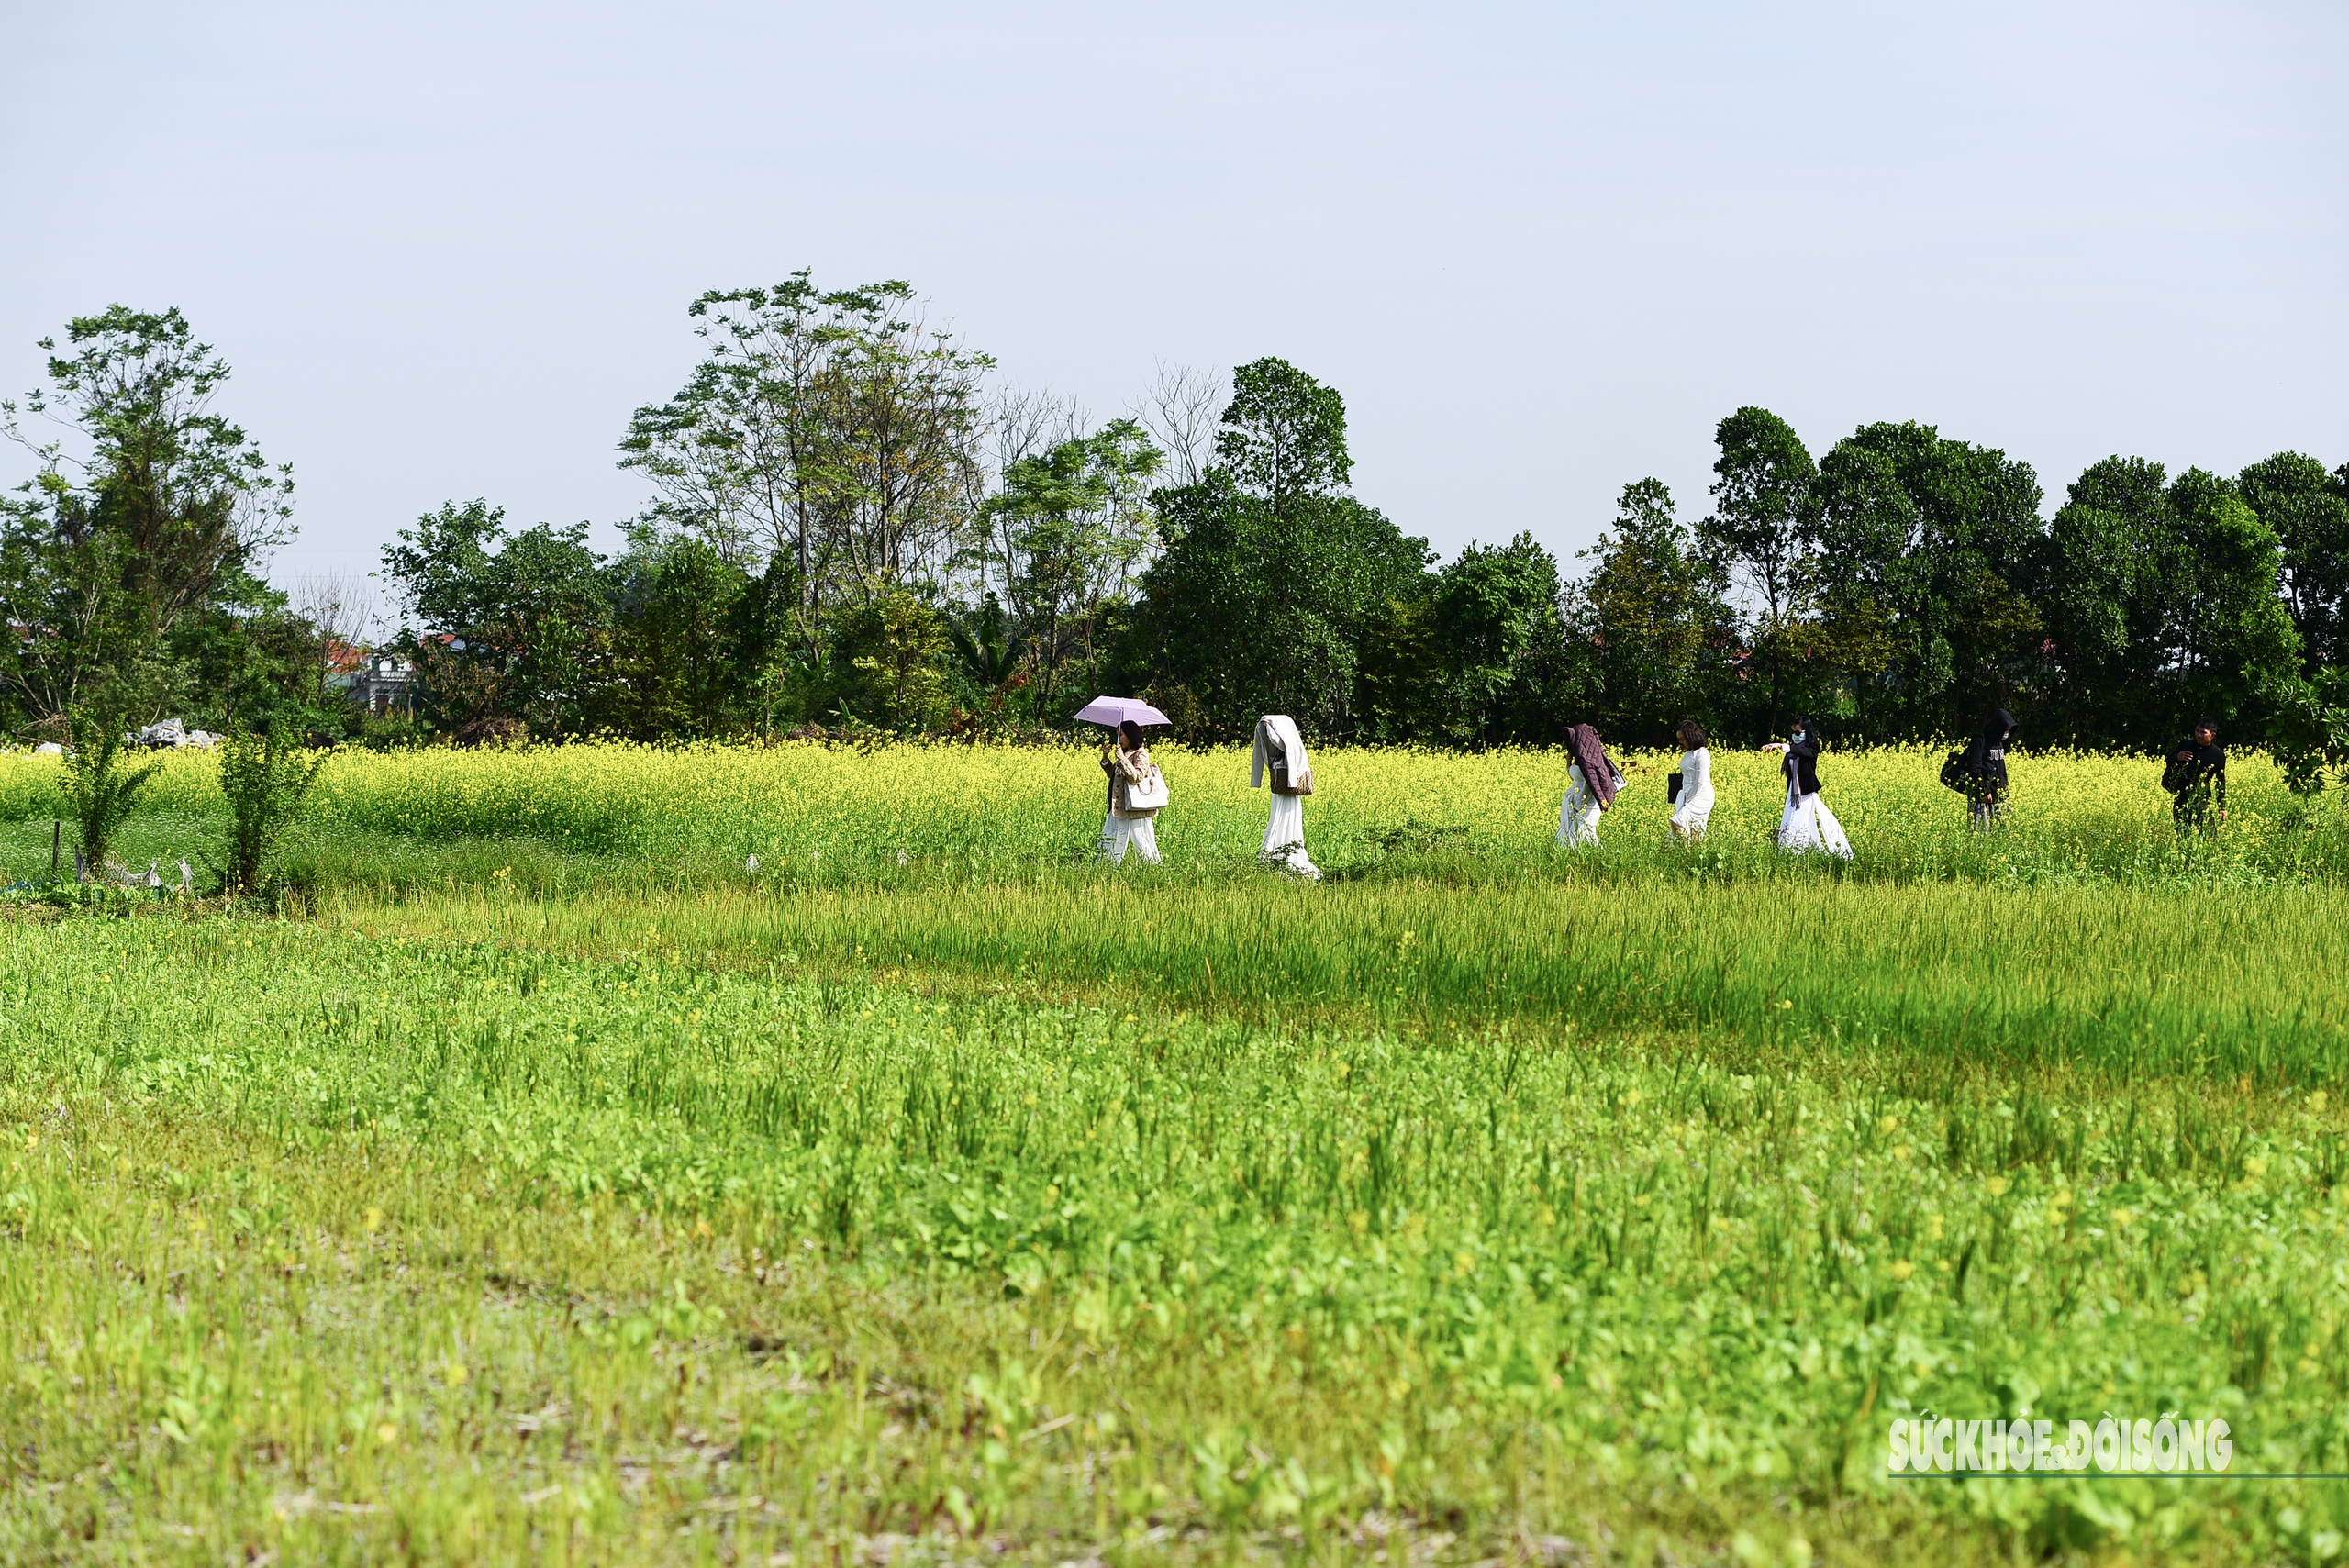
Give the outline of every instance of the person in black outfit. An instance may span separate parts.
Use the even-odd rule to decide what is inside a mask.
[[[2189,736],[2168,752],[2163,785],[2173,795],[2175,822],[2181,836],[2192,830],[2210,834],[2226,817],[2226,756],[2217,742],[2217,721],[2208,716],[2198,718]]]
[[[2005,753],[2017,725],[2012,715],[2003,707],[1997,709],[1967,747],[1964,763],[1973,828],[1984,831],[2005,817],[2009,777]]]

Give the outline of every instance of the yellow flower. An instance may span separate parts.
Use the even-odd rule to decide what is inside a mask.
[[[394,1422],[386,1421],[379,1424],[376,1429],[376,1436],[382,1444],[388,1446],[396,1442],[400,1435],[399,1428]]]
[[[1985,1184],[1985,1190],[1989,1196],[1995,1197],[2002,1195],[2009,1190],[2010,1184],[2008,1178],[2002,1175],[1990,1178]]]
[[[364,1210],[362,1218],[362,1229],[369,1233],[373,1233],[381,1228],[384,1220],[384,1212],[379,1207],[370,1207]]]
[[[2254,1178],[2263,1177],[2267,1171],[2269,1161],[2266,1156],[2254,1156],[2244,1160],[2244,1169],[2247,1174]]]
[[[2111,1217],[2112,1222],[2117,1227],[2124,1229],[2133,1222],[2134,1216],[2132,1210],[2124,1207],[2113,1210]]]
[[[1879,1119],[1876,1129],[1880,1136],[1889,1136],[1899,1125],[1899,1119],[1897,1116],[1887,1114]]]
[[[1896,1260],[1890,1266],[1889,1272],[1896,1281],[1906,1281],[1913,1273],[1913,1266],[1908,1260]]]
[[[445,1375],[447,1383],[453,1386],[462,1386],[470,1381],[470,1369],[462,1362],[451,1362],[447,1366]]]
[[[2312,1112],[2322,1112],[2330,1102],[2327,1091],[2320,1089],[2313,1092],[2308,1096],[2307,1103],[2308,1108]]]

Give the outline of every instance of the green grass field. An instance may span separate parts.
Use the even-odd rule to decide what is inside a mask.
[[[1538,758],[1330,753],[1330,777],[1407,780],[1402,801],[1316,797],[1311,841],[1332,883],[1301,886],[1254,868],[1248,796],[1200,763],[1162,869],[1091,867],[1084,756],[941,752],[873,756],[748,752],[729,795],[723,752],[518,753],[359,761],[288,848],[296,886],[269,912],[166,901],[129,914],[17,906],[0,924],[0,1561],[149,1562],[1093,1561],[2000,1562],[2068,1553],[2140,1562],[2324,1562],[2343,1551],[2344,1482],[2036,1474],[1952,1485],[1887,1477],[1887,1422],[1911,1414],[2226,1418],[2241,1472],[2349,1471],[2349,1118],[2343,1118],[2344,903],[2335,802],[2294,803],[2250,762],[2225,835],[2181,848],[2130,762],[2065,759],[2036,817],[1977,841],[1910,752],[1829,759],[1829,788],[1861,849],[1850,868],[1779,858],[1750,830],[1768,773],[1726,767],[1715,841],[1692,856],[1660,843],[1661,803],[1633,795],[1594,855],[1549,849]],[[217,840],[200,773],[181,769],[124,846],[137,864]],[[0,757],[0,872],[46,875],[49,832],[39,774]],[[473,802],[405,828],[384,810],[437,765]],[[995,803],[974,828],[924,803],[976,789]]]

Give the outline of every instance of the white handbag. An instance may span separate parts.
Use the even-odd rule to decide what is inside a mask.
[[[1163,807],[1168,804],[1169,791],[1162,773],[1153,762],[1141,780],[1130,780],[1125,783],[1126,808],[1129,812],[1153,811]]]

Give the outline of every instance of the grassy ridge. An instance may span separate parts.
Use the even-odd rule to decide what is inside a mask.
[[[1911,1410],[2184,1410],[2229,1418],[2247,1465],[2338,1469],[2348,1304],[2339,1270],[2345,1126],[2331,1095],[2021,1073],[1957,1080],[1920,1054],[1738,1073],[1682,1053],[1435,1033],[1283,1029],[984,996],[944,1002],[865,983],[700,970],[661,947],[607,961],[234,922],[75,922],[0,928],[0,1337],[17,1370],[0,1402],[12,1473],[0,1550],[53,1555],[87,1535],[118,1557],[668,1561],[685,1553],[826,1555],[887,1530],[971,1536],[1025,1555],[1219,1553],[1234,1533],[1305,1553],[1440,1534],[1476,1551],[1536,1532],[1770,1561],[1963,1559],[2105,1540],[2218,1562],[2305,1551],[2349,1502],[2326,1485],[2040,1481],[1895,1491],[1879,1479],[1883,1418]]]
[[[1518,1020],[1542,1031],[1659,1030],[1702,1040],[1717,1054],[1815,1059],[1885,1051],[1921,1053],[1954,1072],[2068,1063],[2116,1074],[2205,1073],[2309,1087],[2349,1084],[2349,896],[2332,889],[2153,889],[2094,885],[2022,890],[1947,885],[1487,880],[1459,886],[1377,879],[1318,889],[1256,878],[1237,885],[1187,886],[1171,873],[1122,880],[1085,875],[857,893],[707,889],[640,898],[525,899],[494,892],[417,900],[387,917],[361,897],[333,917],[434,935],[479,937],[603,954],[675,950],[708,961],[828,973],[892,968],[961,984],[1016,984],[1270,1018],[1320,1017],[1413,1030]]]

